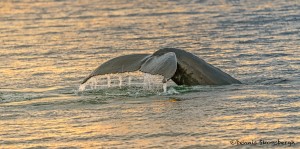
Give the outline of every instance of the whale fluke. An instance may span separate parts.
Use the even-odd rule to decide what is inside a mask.
[[[162,55],[137,54],[127,55],[114,58],[104,63],[97,68],[87,77],[83,80],[82,84],[83,84],[93,76],[109,74],[132,72],[140,70],[140,71],[154,75],[160,75],[164,76],[164,80],[162,81],[166,81],[168,80],[175,74],[177,67],[177,61],[175,53],[171,52],[169,52]]]
[[[140,71],[154,75],[160,75],[164,76],[164,82],[170,79],[175,73],[177,69],[177,61],[175,53],[171,52],[169,52],[162,55],[153,55],[146,60],[142,65],[140,69]]]
[[[147,57],[148,57],[152,56],[148,54],[130,54],[132,55],[127,55],[114,58],[104,63],[98,67],[87,77],[83,80],[82,84],[83,84],[88,81],[91,77],[99,75],[112,74],[118,73],[131,72],[139,70],[141,66],[147,59]]]
[[[171,78],[177,85],[222,85],[237,84],[241,84],[241,82],[218,68],[208,63],[202,59],[191,53],[181,49],[171,48],[165,48],[159,50],[152,54],[155,55],[162,55],[166,53],[172,52],[176,54],[178,65],[175,75]]]
[[[154,75],[160,75],[164,76],[163,83],[170,79],[171,79],[178,85],[221,85],[236,84],[240,84],[241,82],[218,68],[206,62],[202,59],[191,53],[180,49],[172,48],[165,48],[159,50],[155,52],[151,55],[147,54],[134,54],[117,57],[110,60],[104,63],[94,70],[88,77],[83,80],[82,84],[92,77],[97,75],[101,75],[117,73],[131,72],[136,71],[140,71]]]

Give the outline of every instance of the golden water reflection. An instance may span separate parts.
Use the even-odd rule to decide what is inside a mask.
[[[299,100],[298,78],[299,70],[299,9],[296,1],[284,1],[276,0],[271,2],[259,1],[165,1],[103,1],[99,0],[81,1],[7,1],[0,1],[0,78],[1,82],[0,93],[0,146],[5,148],[46,147],[52,148],[67,147],[97,148],[102,147],[135,148],[194,147],[232,147],[229,142],[232,138],[249,141],[253,139],[290,139],[299,142]],[[81,81],[95,68],[107,60],[117,56],[135,53],[151,53],[162,47],[173,47],[186,49],[244,82],[242,86],[229,86],[220,89],[212,87],[201,88],[194,93],[175,94],[171,97],[165,96],[139,98],[117,97],[98,95],[78,95],[74,93]]]

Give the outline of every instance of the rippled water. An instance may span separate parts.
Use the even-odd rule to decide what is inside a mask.
[[[266,141],[295,141],[291,147],[300,148],[300,51],[300,5],[298,0],[255,0],[251,1],[241,0],[175,0],[165,1],[155,0],[151,1],[141,0],[91,0],[87,1],[61,0],[31,0],[13,1],[5,0],[0,2],[0,114],[0,148],[141,148],[193,148],[288,147],[288,145],[235,145],[236,141],[250,142],[262,139]],[[76,93],[80,82],[94,69],[100,64],[114,57],[132,53],[151,53],[163,47],[181,48],[193,53],[242,81],[243,85],[215,86],[199,86],[191,87],[177,86],[169,88],[169,94],[163,95],[129,88],[92,91],[80,94]]]

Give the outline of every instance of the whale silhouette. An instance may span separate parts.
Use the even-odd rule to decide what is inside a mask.
[[[147,54],[136,54],[126,55],[114,58],[104,63],[97,68],[87,77],[83,80],[82,84],[88,81],[93,76],[109,74],[121,73],[139,71],[150,74],[155,75],[160,75],[164,77],[162,82],[166,82],[170,79],[174,81],[178,85],[190,85],[188,86],[197,85],[221,85],[238,84],[242,83],[228,74],[224,72],[212,65],[206,62],[192,53],[180,49],[172,48],[164,48],[155,52],[151,55]]]

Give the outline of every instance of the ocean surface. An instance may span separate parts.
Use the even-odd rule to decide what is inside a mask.
[[[0,0],[0,149],[23,148],[125,148],[240,148],[300,148],[300,0],[146,0]],[[78,88],[82,80],[93,70],[105,61],[118,56],[135,53],[152,53],[161,48],[166,47],[181,48],[196,55],[240,80],[244,84],[238,85],[212,86],[169,86],[166,94],[138,90],[134,88],[112,89],[88,91],[79,93]]]

